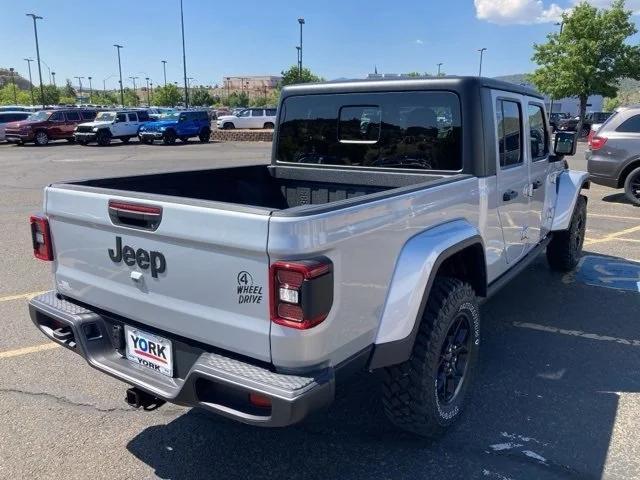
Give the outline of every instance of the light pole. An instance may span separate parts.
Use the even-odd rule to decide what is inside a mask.
[[[136,81],[139,77],[135,76],[133,76],[127,77],[132,80],[133,84],[133,91],[136,98],[138,98],[137,92]]]
[[[111,75],[103,79],[103,93],[106,93],[106,81],[112,78],[117,75]]]
[[[76,76],[73,78],[76,78],[78,80],[79,84],[79,95],[81,99],[82,97],[82,84],[81,80],[86,77],[80,76]]]
[[[298,44],[298,46],[296,46],[297,54],[297,59],[298,71],[300,77],[300,62],[301,48]]]
[[[49,84],[52,84],[52,73],[50,68],[47,63],[43,60],[42,61],[42,62],[48,70],[49,78]]]
[[[484,47],[477,50],[480,52],[479,74],[479,76],[482,76],[482,70],[483,54],[487,49],[488,48]]]
[[[41,99],[44,110],[46,108],[44,94],[44,90],[42,80],[39,47],[37,29],[37,20],[44,18],[33,13],[29,13],[25,15],[32,17],[34,26],[34,31],[36,47],[37,58],[39,77],[40,88],[41,94]]]
[[[164,81],[164,86],[165,88],[167,83],[166,76],[166,66],[167,62],[166,60],[162,60],[163,67]]]
[[[13,88],[14,104],[17,105],[17,97],[15,81],[14,74],[14,68],[12,67],[9,69],[10,71],[12,82]]]
[[[88,76],[90,90],[90,94],[89,103],[92,104],[92,76]]]
[[[303,60],[303,26],[305,23],[305,19],[303,18],[298,18],[298,22],[300,26],[300,33],[299,54],[299,78],[300,80],[302,76]]]
[[[150,84],[150,98],[151,100],[149,101],[153,101],[153,82],[151,79]]]
[[[145,77],[146,82],[147,94],[147,106],[150,107],[150,100],[149,83],[149,77]]]
[[[182,40],[183,62],[184,85],[185,97],[185,108],[188,108],[189,100],[188,96],[187,73],[186,57],[185,44],[184,28],[183,11],[183,0],[180,0],[180,12],[181,22]]]
[[[31,71],[30,64],[33,60],[34,59],[28,58],[24,58],[24,59],[28,64],[28,68],[30,87],[31,101],[31,105],[35,104],[33,92],[33,88]]]
[[[115,43],[114,46],[115,48],[116,46],[118,59],[119,75],[120,94],[121,100],[121,106],[124,107],[124,93],[123,89],[122,72],[121,66],[120,49],[124,47]]]
[[[441,67],[443,64],[442,62],[437,64],[438,68],[438,72],[437,75],[439,77],[441,73]]]
[[[52,73],[51,71],[52,76],[53,86],[57,88],[56,85],[55,77],[56,73],[54,70]]]

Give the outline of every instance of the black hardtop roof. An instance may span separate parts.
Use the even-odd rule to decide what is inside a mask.
[[[283,96],[307,94],[332,93],[349,93],[393,90],[397,91],[408,90],[450,90],[454,91],[485,87],[544,99],[540,93],[529,87],[491,78],[464,76],[445,76],[443,77],[435,77],[415,78],[403,77],[390,79],[386,78],[377,79],[343,80],[285,86],[283,90]]]

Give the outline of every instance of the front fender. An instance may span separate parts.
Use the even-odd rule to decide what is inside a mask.
[[[388,292],[375,341],[375,348],[368,368],[373,369],[403,362],[409,358],[424,308],[434,279],[440,265],[452,255],[473,244],[483,243],[478,229],[464,220],[455,220],[425,231],[413,237],[406,242],[399,255]]]
[[[572,170],[567,170],[558,175],[556,180],[557,196],[551,231],[560,231],[568,229],[578,197],[582,188],[589,188],[589,183],[588,179],[589,175],[587,172]]]

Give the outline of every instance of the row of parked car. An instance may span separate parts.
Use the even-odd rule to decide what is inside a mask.
[[[119,140],[126,143],[137,136],[142,143],[152,143],[157,140],[167,144],[173,144],[176,140],[187,141],[191,138],[197,137],[201,142],[209,141],[211,130],[211,117],[209,111],[204,109],[166,111],[160,112],[142,109],[116,110],[101,111],[91,108],[58,108],[35,112],[5,111],[0,113],[0,139],[19,144],[30,143],[45,145],[51,141],[63,139],[85,145],[92,142],[107,146],[113,140]],[[235,115],[227,115],[216,118],[217,126],[224,129],[243,128],[274,128],[276,109],[266,108],[249,108],[242,110]]]

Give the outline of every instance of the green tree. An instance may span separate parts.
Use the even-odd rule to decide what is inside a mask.
[[[183,99],[181,93],[176,85],[170,83],[165,86],[157,87],[159,88],[154,89],[153,102],[154,105],[159,106],[173,107]]]
[[[117,105],[120,103],[119,96],[119,92],[117,93],[109,91],[104,92],[100,91],[94,91],[92,96],[92,100],[94,104],[103,105]]]
[[[62,96],[69,98],[74,98],[74,100],[76,96],[76,92],[70,80],[71,79],[66,79],[66,83],[64,87],[63,86],[63,91]],[[75,99],[74,102],[75,104]]]
[[[245,107],[249,105],[250,101],[247,93],[243,92],[237,93],[239,92],[233,92],[227,97],[226,104],[230,107],[234,108],[239,107]]]
[[[640,47],[628,44],[627,40],[638,31],[631,19],[632,12],[625,9],[624,0],[615,0],[610,9],[598,9],[585,2],[580,3],[569,13],[563,13],[563,32],[548,34],[546,44],[534,44],[534,53],[533,60],[540,66],[532,75],[533,83],[543,92],[555,98],[578,97],[580,104],[580,119],[577,129],[578,133],[582,131],[582,121],[586,112],[587,100],[590,95],[598,94],[608,97],[615,97],[618,89],[618,82],[623,76],[640,80]]]
[[[197,106],[210,106],[214,103],[214,99],[209,93],[207,89],[203,88],[198,88],[196,89],[192,89],[190,96],[190,104]]]
[[[284,86],[288,85],[304,83],[311,83],[323,81],[325,80],[322,77],[315,75],[312,71],[307,68],[302,68],[302,73],[303,74],[299,75],[299,70],[297,65],[293,65],[287,70],[281,72],[282,76],[281,84]]]
[[[45,104],[48,105],[55,105],[59,103],[61,95],[60,89],[52,85],[43,85]]]
[[[30,104],[31,99],[30,94],[28,90],[21,90],[16,85],[15,92],[15,98],[14,93],[13,84],[9,83],[4,85],[0,90],[0,104],[7,105],[15,105],[13,104],[25,105]]]
[[[140,100],[136,92],[129,88],[125,88],[124,91],[124,102],[126,106],[132,106],[136,107],[140,105]]]
[[[605,98],[604,101],[603,107],[605,111],[609,111],[610,112],[621,106],[621,101],[618,96],[614,98]]]

